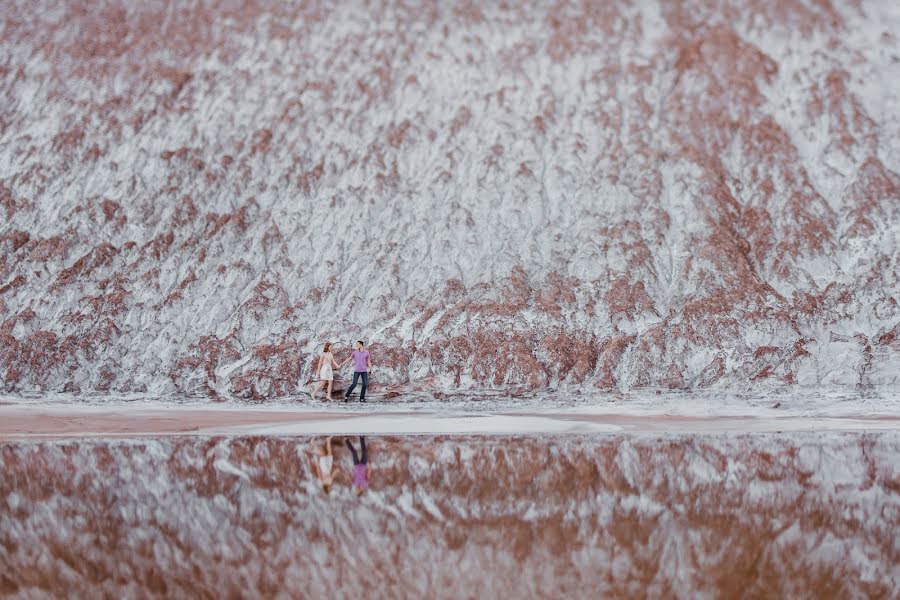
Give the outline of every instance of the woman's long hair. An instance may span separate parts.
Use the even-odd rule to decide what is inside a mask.
[[[325,353],[330,352],[332,344],[330,342],[326,342],[324,346],[323,352]]]

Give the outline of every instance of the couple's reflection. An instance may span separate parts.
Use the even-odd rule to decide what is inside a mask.
[[[314,462],[314,469],[325,493],[329,494],[335,482],[344,472],[335,464],[332,443],[333,436],[328,436],[323,446],[316,449],[317,456]],[[359,436],[360,452],[359,455],[349,438],[345,438],[345,444],[352,454],[353,466],[352,477],[348,478],[354,492],[359,496],[368,489],[369,483],[368,458],[365,437]]]

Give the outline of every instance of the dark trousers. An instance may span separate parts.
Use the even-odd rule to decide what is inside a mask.
[[[353,460],[353,465],[362,464],[367,464],[367,453],[365,441],[364,437],[360,436],[361,454],[361,461],[359,458],[355,450],[349,439],[345,440],[347,446],[350,450],[352,454]]]
[[[360,394],[360,401],[365,401],[365,395],[368,383],[368,372],[354,372],[352,382],[345,395],[347,399],[355,388],[361,376],[362,383]]]

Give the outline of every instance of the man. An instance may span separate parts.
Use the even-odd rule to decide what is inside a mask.
[[[365,350],[363,341],[357,341],[356,346],[356,350],[352,353],[351,358],[354,364],[354,372],[352,382],[345,395],[345,402],[349,400],[350,395],[355,388],[361,378],[362,384],[360,394],[360,402],[365,402],[365,395],[368,383],[368,372],[372,366],[369,352]]]
[[[357,495],[361,495],[368,487],[367,449],[364,436],[359,437],[361,449],[361,457],[358,455],[348,437],[345,442],[352,454],[354,466],[352,482],[352,487]]]

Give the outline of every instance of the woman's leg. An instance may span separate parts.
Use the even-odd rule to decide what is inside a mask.
[[[326,442],[326,455],[332,455],[332,449],[331,444],[332,436],[328,436]]]
[[[316,394],[317,394],[319,390],[321,390],[324,385],[325,381],[319,381],[313,391],[311,395],[312,399],[315,400]]]
[[[332,397],[332,392],[333,380],[328,380],[327,389],[327,398],[329,401],[333,400]]]

